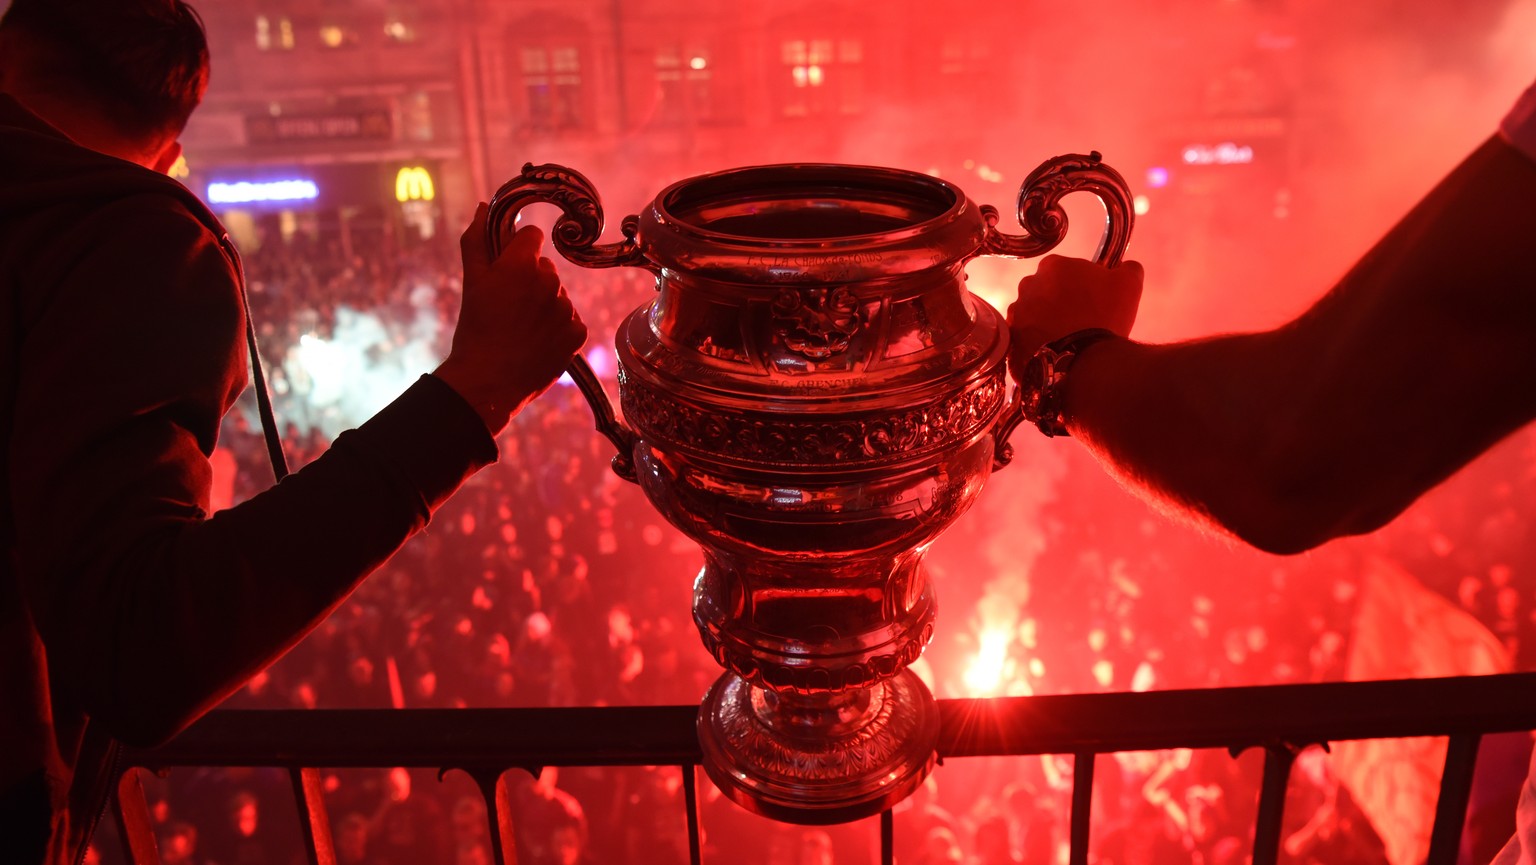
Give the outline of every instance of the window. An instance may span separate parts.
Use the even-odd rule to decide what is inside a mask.
[[[416,42],[419,37],[418,29],[420,21],[419,10],[414,3],[396,2],[391,4],[386,8],[383,30],[387,44],[403,44]]]
[[[392,43],[409,43],[417,40],[415,27],[398,18],[394,18],[386,21],[384,29],[386,40]]]
[[[781,113],[790,117],[819,116],[829,114],[855,114],[863,110],[864,91],[862,41],[855,39],[823,39],[786,39],[781,44],[781,59],[786,72],[781,76],[779,89]]]
[[[655,57],[655,67],[659,96],[654,122],[663,125],[673,125],[687,123],[707,123],[714,119],[712,88],[713,71],[708,53],[702,50],[686,50],[673,46],[659,50]]]
[[[331,49],[354,47],[358,44],[358,35],[356,29],[346,22],[332,20],[321,24],[318,31],[320,42],[323,47]]]
[[[940,49],[939,64],[940,75],[951,76],[973,76],[986,74],[991,61],[990,46],[977,39],[966,39],[951,37],[943,42]]]
[[[265,15],[257,15],[255,21],[255,41],[258,49],[264,51],[276,49],[283,50],[290,50],[294,48],[294,28],[290,18],[280,17],[274,20]]]
[[[423,141],[431,141],[434,136],[432,105],[430,95],[423,91],[415,91],[403,97],[398,105],[401,116],[401,126],[406,140]]]
[[[581,125],[581,66],[579,51],[573,46],[523,47],[520,52],[520,66],[523,89],[527,103],[527,124],[537,129],[560,129],[573,128]]]

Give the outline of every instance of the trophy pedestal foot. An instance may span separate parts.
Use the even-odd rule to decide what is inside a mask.
[[[818,694],[778,693],[751,686],[734,674],[722,675],[705,697],[697,724],[705,769],[715,784],[738,804],[751,811],[782,822],[811,825],[843,823],[875,815],[895,805],[922,783],[935,763],[939,724],[936,702],[916,675],[907,670],[864,689]]]

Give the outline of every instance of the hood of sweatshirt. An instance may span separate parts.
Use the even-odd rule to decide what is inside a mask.
[[[219,238],[226,234],[218,219],[192,191],[172,178],[130,162],[83,147],[5,93],[0,93],[0,221],[77,201],[83,203],[114,200],[132,194],[162,194],[175,197]]]

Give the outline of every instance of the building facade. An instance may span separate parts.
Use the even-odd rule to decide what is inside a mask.
[[[711,4],[682,0],[222,0],[203,5],[216,63],[208,100],[186,133],[190,184],[213,203],[246,243],[302,231],[348,246],[358,237],[383,233],[404,241],[459,228],[474,208],[528,163],[559,163],[587,174],[603,196],[610,228],[683,176],[747,164],[812,161],[881,164],[940,174],[955,181],[977,201],[1007,207],[1027,171],[1053,153],[1099,148],[1152,203],[1218,197],[1266,172],[1261,214],[1285,213],[1291,146],[1294,46],[1282,14],[1232,0],[1174,0],[1109,16],[1095,10],[1006,3],[968,12],[919,1]]]

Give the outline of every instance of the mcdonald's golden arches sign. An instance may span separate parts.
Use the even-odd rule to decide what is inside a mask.
[[[402,203],[413,201],[432,201],[435,197],[435,189],[433,180],[426,168],[419,166],[407,166],[399,169],[395,184],[395,198]]]

